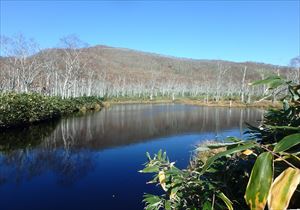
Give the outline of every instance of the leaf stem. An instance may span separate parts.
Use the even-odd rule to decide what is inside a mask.
[[[282,159],[282,161],[283,161],[287,164],[293,168],[297,169],[298,168],[291,163],[286,160],[281,156],[269,149],[265,146],[261,144],[258,144],[260,147],[266,150],[272,154],[272,155],[277,157],[278,158]]]

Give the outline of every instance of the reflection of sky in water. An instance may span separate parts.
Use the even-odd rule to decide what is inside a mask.
[[[80,117],[64,119],[56,126],[48,137],[42,137],[41,143],[33,148],[27,145],[0,155],[0,199],[2,203],[1,209],[131,209],[142,209],[141,199],[144,192],[150,193],[159,190],[153,186],[144,184],[152,175],[139,174],[137,171],[142,168],[142,164],[146,161],[145,152],[155,153],[160,149],[166,150],[171,160],[176,161],[176,165],[181,168],[186,167],[189,161],[190,155],[196,144],[204,140],[222,139],[228,136],[235,136],[240,137],[243,129],[243,121],[254,123],[261,118],[261,112],[257,110],[248,110],[190,106],[182,105],[125,105]],[[29,141],[34,135],[28,135]],[[23,139],[27,136],[25,132]]]

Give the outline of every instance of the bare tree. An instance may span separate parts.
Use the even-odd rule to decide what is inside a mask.
[[[242,69],[242,73],[243,77],[242,75],[241,88],[241,102],[245,102],[244,95],[245,97],[245,90],[246,86],[245,82],[247,71],[247,66],[244,66],[243,71]]]
[[[222,87],[224,83],[223,84],[224,78],[224,77],[226,73],[230,68],[230,66],[226,66],[222,65],[219,61],[217,64],[217,73],[216,77],[217,75],[216,85],[215,100],[218,101],[220,100]]]
[[[290,64],[290,65],[294,70],[293,75],[294,73],[294,82],[298,84],[300,83],[300,56],[298,56],[296,57],[291,59]]]
[[[79,39],[76,35],[70,35],[65,37],[61,38],[60,43],[61,48],[62,46],[63,52],[64,52],[62,57],[64,65],[62,73],[62,74],[59,75],[62,77],[61,92],[62,96],[63,97],[77,96],[77,91],[78,81],[84,71],[86,64],[81,57],[82,55],[82,48],[88,46],[84,42]],[[71,89],[72,85],[73,87],[72,91]]]
[[[1,36],[1,50],[4,55],[7,59],[6,60],[9,67],[9,73],[13,91],[14,90],[17,90],[21,92],[36,91],[33,89],[31,89],[34,81],[41,72],[44,65],[39,58],[38,52],[40,51],[38,44],[32,39],[26,39],[21,33],[11,38],[3,36]]]

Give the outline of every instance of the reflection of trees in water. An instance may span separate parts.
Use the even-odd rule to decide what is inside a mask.
[[[56,127],[52,125],[44,127],[32,127],[27,131],[7,133],[0,135],[0,148],[2,152],[0,156],[0,183],[5,183],[9,181],[18,183],[44,173],[54,173],[57,178],[58,183],[62,185],[70,185],[86,175],[89,171],[93,169],[94,163],[93,153],[89,151],[91,149],[100,150],[105,148],[145,141],[145,139],[152,139],[157,137],[195,132],[214,132],[218,135],[223,130],[238,128],[242,131],[244,121],[251,123],[257,123],[256,120],[261,119],[262,112],[256,110],[203,107],[198,107],[182,105],[124,105],[122,106],[115,106],[110,109],[105,109],[97,113],[88,114],[82,117],[71,117],[66,119],[62,119]],[[5,141],[6,136],[10,136],[9,141]]]
[[[93,169],[93,161],[92,154],[84,150],[76,151],[67,151],[63,149],[56,150],[40,149],[35,149],[29,152],[28,149],[20,149],[1,157],[0,160],[1,169],[0,176],[0,184],[3,184],[7,182],[22,183],[22,181],[29,180],[44,173],[49,173],[50,176],[53,172],[58,179],[58,184],[65,186],[71,185],[86,175]]]
[[[41,144],[42,140],[49,136],[55,129],[57,127],[58,121],[54,121],[54,122],[47,123],[43,123],[36,125],[28,127],[21,127],[14,129],[4,130],[0,130],[0,152],[7,153],[8,153],[17,149],[22,148],[26,148],[33,147],[37,146]]]
[[[157,137],[173,135],[184,133],[214,132],[217,136],[221,131],[236,128],[240,128],[241,132],[244,130],[244,121],[253,124],[258,124],[257,120],[261,119],[262,112],[254,109],[234,109],[206,107],[198,107],[182,105],[124,105],[112,107],[110,110],[106,110],[79,118],[72,118],[64,119],[48,139],[43,144],[48,147],[55,147],[62,146],[66,148],[72,147],[77,148],[86,148],[99,149],[145,141],[147,139],[152,139]]]
[[[67,135],[68,130],[64,130],[65,133],[62,133],[58,136],[52,136],[56,134],[55,129],[59,127],[56,121],[55,123],[41,124],[24,128],[20,128],[12,130],[2,131],[0,135],[0,149],[1,153],[0,158],[0,185],[8,182],[21,183],[25,180],[29,180],[44,173],[55,173],[55,177],[58,178],[57,182],[62,185],[70,185],[88,173],[93,168],[92,155],[85,150],[78,150],[70,149],[70,140],[66,138],[66,143],[63,148],[57,149],[52,145],[50,146],[44,144],[48,142],[47,139],[57,138],[61,138],[61,135]]]

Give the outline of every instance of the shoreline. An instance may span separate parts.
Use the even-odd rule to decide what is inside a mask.
[[[147,100],[140,100],[136,99],[128,100],[120,100],[116,101],[115,99],[109,99],[104,102],[104,103],[109,104],[105,107],[107,107],[118,104],[120,105],[125,104],[182,104],[199,106],[218,107],[239,108],[259,108],[263,109],[276,108],[281,108],[281,103],[277,101],[273,104],[272,101],[268,101],[254,102],[249,104],[240,102],[233,101],[232,100],[231,105],[229,100],[216,102],[214,101],[210,101],[207,103],[199,100],[191,99],[177,99],[173,101],[173,100],[169,99]]]
[[[250,104],[242,103],[239,101],[222,100],[217,102],[215,101],[210,101],[207,103],[202,100],[183,98],[179,98],[175,100],[169,99],[156,99],[152,100],[148,99],[129,99],[123,98],[119,99],[115,98],[109,99],[102,101],[95,97],[85,97],[69,99],[60,99],[56,97],[49,97],[36,94],[9,94],[6,98],[15,97],[19,97],[16,101],[9,99],[8,100],[4,109],[4,101],[1,109],[4,111],[1,116],[5,119],[0,119],[0,130],[4,130],[12,128],[28,126],[58,119],[63,117],[67,117],[75,113],[84,113],[92,111],[98,111],[104,108],[108,108],[111,106],[118,104],[120,105],[124,104],[181,104],[198,106],[217,107],[240,108],[257,108],[261,109],[280,108],[282,103],[278,102],[272,103],[272,101],[267,101],[255,102]],[[23,114],[16,115],[9,117],[10,109]],[[24,105],[28,106],[30,104],[31,108],[28,107],[24,109]],[[12,102],[14,103],[14,107],[10,107]],[[42,106],[47,108],[42,109],[38,108]],[[20,101],[20,97],[25,97],[24,99]]]

